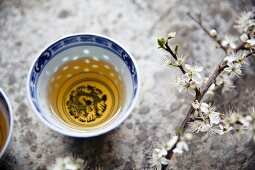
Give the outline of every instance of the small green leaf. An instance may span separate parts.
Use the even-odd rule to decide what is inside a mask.
[[[159,47],[160,48],[164,48],[166,43],[165,39],[164,38],[160,38],[157,40]]]
[[[199,23],[202,23],[202,13],[198,13],[197,16],[197,20],[198,18]]]
[[[177,43],[174,50],[176,55],[177,55],[179,46]]]
[[[181,128],[177,128],[176,131],[176,135],[180,137],[180,135],[181,137],[183,133]]]

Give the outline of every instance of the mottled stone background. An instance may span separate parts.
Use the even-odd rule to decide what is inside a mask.
[[[74,154],[87,160],[88,166],[93,167],[99,164],[104,169],[147,169],[148,165],[146,157],[154,146],[158,146],[163,139],[167,139],[168,135],[175,132],[175,127],[180,124],[187,111],[191,98],[184,95],[180,95],[172,85],[175,75],[179,71],[161,66],[161,58],[166,54],[157,49],[156,38],[165,35],[171,31],[177,31],[177,37],[175,42],[181,44],[181,49],[190,53],[190,60],[198,62],[205,66],[208,75],[223,56],[223,52],[219,49],[215,49],[213,42],[187,17],[186,12],[197,13],[202,11],[205,24],[208,28],[220,30],[221,35],[238,33],[232,28],[234,19],[240,12],[246,9],[251,9],[253,0],[244,1],[246,5],[236,0],[199,0],[195,1],[187,0],[146,0],[64,0],[60,1],[54,0],[49,1],[43,0],[0,0],[0,86],[7,94],[12,104],[15,120],[13,137],[9,154],[3,163],[4,165],[1,169],[15,170],[46,169],[47,165],[52,164],[56,158]],[[29,67],[41,49],[51,42],[64,35],[77,32],[93,32],[110,36],[125,45],[131,52],[137,61],[141,74],[141,90],[139,99],[130,117],[118,128],[104,135],[88,139],[77,139],[65,136],[51,130],[38,120],[28,101],[26,93],[26,79]],[[182,156],[173,158],[172,163],[174,169],[194,169],[198,170],[213,169],[255,169],[255,145],[244,140],[238,141],[232,138],[218,137],[201,141],[197,135],[190,145],[190,151]],[[235,81],[237,91],[228,93],[224,95],[217,94],[213,99],[220,109],[239,108],[240,111],[247,111],[249,107],[254,106],[255,82],[254,68],[252,59],[250,66],[246,69],[243,77]]]

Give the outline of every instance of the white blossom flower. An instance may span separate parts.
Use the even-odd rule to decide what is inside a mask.
[[[247,62],[245,62],[246,56],[245,52],[244,54],[243,52],[241,55],[240,53],[238,60],[236,61],[240,64],[247,64]]]
[[[185,61],[188,56],[188,53],[187,53],[183,55],[177,55],[177,61],[176,59],[175,63],[177,66],[182,66],[183,65]]]
[[[253,17],[253,14],[250,10],[249,12],[245,12],[241,13],[241,15],[237,18],[235,27],[241,32],[245,32],[249,31],[250,27],[255,26],[255,20],[251,17]]]
[[[253,39],[250,39],[246,41],[250,46],[254,46],[255,44],[255,38],[251,38]]]
[[[229,64],[237,60],[238,60],[239,57],[240,56],[235,53],[231,53],[225,57],[224,60],[225,62],[226,60],[228,65]]]
[[[230,110],[225,118],[224,117],[223,124],[224,122],[225,126],[228,126],[236,123],[237,119],[235,118],[237,118],[236,114],[238,113],[231,111],[233,110]]]
[[[217,35],[217,31],[215,29],[211,29],[210,31],[210,35],[214,37],[218,36]]]
[[[186,73],[187,75],[190,79],[195,79],[193,78],[197,79],[195,78],[201,79],[201,75],[200,73],[203,69],[203,67],[202,66],[194,65],[193,66],[188,64],[185,64],[185,68],[189,71]]]
[[[84,160],[80,158],[75,159],[71,157],[67,157],[63,158],[58,158],[56,159],[56,163],[53,165],[49,167],[48,166],[48,170],[82,170],[83,168]]]
[[[223,126],[222,124],[219,124],[219,129],[220,127],[219,133],[220,135],[227,134],[229,136],[231,136],[231,131],[235,130],[234,129],[233,127],[228,124]]]
[[[195,95],[195,91],[194,90],[197,86],[198,88],[198,83],[193,80],[191,80],[185,75],[180,76],[182,77],[176,77],[176,82],[175,84],[177,85],[179,92],[183,92],[181,91],[185,90],[192,95]]]
[[[240,38],[242,42],[246,42],[249,38],[248,38],[247,34],[243,33],[240,37]]]
[[[173,136],[168,142],[164,143],[163,144],[161,149],[158,153],[158,154],[163,156],[167,155],[167,151],[171,150],[178,140],[178,136]]]
[[[246,126],[238,124],[234,124],[233,127],[235,131],[235,138],[236,136],[238,140],[242,139],[242,136],[245,135],[250,134],[249,128],[246,127]]]
[[[216,85],[222,88],[222,91],[223,93],[229,91],[229,90],[234,88],[236,86],[234,86],[232,81],[230,77],[231,76],[226,75],[228,74],[222,73],[216,78]]]
[[[231,75],[232,77],[241,75],[242,73],[241,69],[242,65],[238,63],[229,63],[227,68],[224,69],[225,71],[230,73],[230,77]]]
[[[247,127],[250,125],[250,122],[244,117],[239,113],[236,113],[235,116],[236,121],[240,122],[242,124]]]
[[[211,125],[215,124],[219,124],[220,120],[221,120],[219,115],[221,115],[217,112],[215,112],[215,107],[211,106],[206,103],[202,103],[201,106],[201,108],[200,108],[203,113],[205,113],[205,115],[208,115],[210,122]]]
[[[152,156],[152,158],[150,160],[151,167],[158,169],[156,170],[161,170],[162,166],[162,164],[164,165],[168,165],[169,162],[166,158],[159,154],[154,150]]]
[[[229,46],[234,49],[235,47],[236,49],[236,43],[235,45],[236,38],[232,36],[226,35],[223,41],[221,42],[222,46],[226,47]]]
[[[224,61],[227,61],[227,65],[230,65],[234,63],[242,64],[246,64],[245,62],[245,58],[246,54],[240,53],[241,52],[237,53],[231,53],[224,58]]]
[[[177,153],[182,154],[184,150],[185,151],[189,151],[189,149],[187,143],[184,141],[179,141],[176,146],[176,148],[172,151],[175,153]]]
[[[204,129],[206,125],[203,121],[197,120],[194,121],[189,123],[189,130],[190,132],[194,132],[198,133],[202,131],[202,129]]]
[[[201,132],[206,132],[207,137],[209,135],[210,136],[215,135],[221,133],[219,131],[219,127],[218,126],[214,126],[214,125],[207,123],[209,124],[205,124],[205,125],[201,130]]]

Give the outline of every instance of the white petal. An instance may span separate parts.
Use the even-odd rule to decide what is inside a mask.
[[[241,118],[240,121],[244,126],[248,127],[250,124],[250,123],[247,119],[243,118]]]
[[[209,117],[211,125],[215,124],[219,124],[220,120],[219,113],[215,112],[215,113],[209,115]]]
[[[183,149],[187,151],[189,151],[189,149],[187,143],[183,141]]]
[[[255,39],[250,39],[245,42],[249,43],[251,46],[255,45]]]
[[[164,157],[161,158],[161,163],[164,165],[168,165],[169,161],[170,160],[168,160]]]
[[[203,69],[203,67],[201,66],[195,66],[195,70],[198,72],[201,72]]]
[[[69,157],[65,157],[63,161],[64,161],[65,164],[68,164],[71,160],[71,158]]]
[[[160,149],[157,148],[153,150],[156,152],[157,153],[161,152],[160,151]]]
[[[161,157],[158,153],[154,151],[152,155],[152,159],[155,160],[156,160]]]
[[[223,129],[224,128],[220,123],[219,125],[220,129]]]
[[[84,160],[80,158],[79,158],[75,160],[77,161],[75,162],[82,164],[84,163]]]
[[[71,165],[70,163],[66,165],[65,168],[65,169],[70,170],[78,170],[79,168],[79,166],[72,164]]]
[[[161,170],[162,166],[161,163],[159,163],[156,165],[156,169],[158,170]]]
[[[226,72],[232,72],[232,69],[229,67],[228,67],[224,69]]]
[[[241,75],[242,73],[243,72],[239,69],[238,68],[235,72],[236,74]]]
[[[167,150],[162,148],[159,152],[158,154],[160,157],[163,156],[167,155]]]
[[[177,153],[182,154],[183,152],[183,150],[179,148],[176,148],[172,151],[175,153]]]
[[[202,112],[207,113],[209,112],[208,107],[209,109],[209,105],[206,103],[202,103],[200,108]]]
[[[205,124],[201,126],[200,131],[202,132],[206,132],[210,129],[210,125],[209,124]]]
[[[178,136],[173,136],[167,143],[168,146],[171,150],[172,148],[176,143],[178,140]]]
[[[235,43],[231,42],[230,45],[231,48],[235,49],[237,46]]]
[[[191,70],[192,70],[192,66],[188,65],[190,64],[185,64],[186,69]]]

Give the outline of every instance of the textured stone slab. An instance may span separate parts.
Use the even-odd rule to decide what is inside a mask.
[[[11,170],[40,169],[45,169],[47,165],[52,164],[55,158],[74,154],[87,160],[89,166],[101,165],[105,169],[144,169],[148,167],[146,157],[154,146],[160,145],[159,141],[166,139],[170,133],[174,133],[176,127],[184,117],[191,98],[179,94],[173,85],[173,81],[178,71],[170,68],[165,68],[160,65],[162,56],[167,55],[157,49],[156,38],[165,35],[171,31],[177,31],[177,38],[173,41],[182,44],[181,48],[190,53],[190,60],[199,62],[206,67],[206,73],[210,73],[222,56],[223,52],[213,47],[212,41],[184,14],[188,11],[193,13],[202,12],[207,27],[211,27],[221,31],[223,36],[226,32],[237,33],[232,29],[234,17],[244,8],[239,1],[201,0],[194,1],[186,0],[182,1],[174,0],[169,1],[165,0],[160,1],[126,0],[119,1],[111,0],[86,1],[78,0],[46,1],[6,0],[0,2],[0,86],[8,95],[13,107],[15,121],[14,132],[10,152],[4,163],[4,167]],[[139,100],[131,116],[118,128],[109,133],[98,137],[87,139],[78,139],[67,137],[52,131],[39,121],[28,102],[26,95],[26,78],[30,65],[42,48],[59,37],[75,32],[93,32],[107,35],[117,40],[127,47],[136,58],[141,74],[141,91]],[[237,147],[235,140],[218,137],[203,141],[197,136],[190,146],[190,152],[180,157],[173,157],[173,167],[180,169],[251,169],[255,167],[254,145],[250,144],[245,147]],[[254,105],[255,81],[253,70],[247,69],[243,78],[236,81],[238,91],[234,93],[229,93],[224,96],[216,96],[215,103],[220,104],[222,109],[227,108],[232,104],[238,106],[243,110]],[[245,6],[251,9],[252,0]]]

